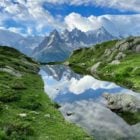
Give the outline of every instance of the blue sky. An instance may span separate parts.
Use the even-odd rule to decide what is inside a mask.
[[[73,12],[81,14],[83,16],[87,17],[91,15],[98,16],[107,14],[120,15],[129,15],[138,13],[139,12],[128,10],[121,10],[114,8],[105,7],[92,5],[77,5],[79,6],[75,5],[72,5],[64,4],[56,6],[55,4],[45,3],[44,2],[43,6],[45,9],[50,11],[53,16],[57,15],[58,14],[62,15],[60,16],[65,16]]]
[[[126,2],[126,0],[82,0],[84,1],[78,0],[0,0],[0,29],[5,29],[26,35],[43,35],[47,34],[53,30],[54,28],[61,31],[66,28],[70,30],[77,28],[85,32],[85,31],[94,30],[102,26],[111,30],[108,26],[112,25],[111,26],[120,32],[126,32],[126,29],[123,29],[124,27],[129,28],[133,25],[134,26],[133,22],[135,22],[135,27],[128,32],[139,32],[140,12],[140,0],[129,0],[129,3]],[[125,19],[125,24],[124,22]]]

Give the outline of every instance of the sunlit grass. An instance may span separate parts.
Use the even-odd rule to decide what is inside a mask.
[[[37,74],[38,70],[38,64],[25,56],[20,54],[19,52],[13,49],[5,47],[0,47],[0,68],[9,66],[23,75],[18,77],[11,74],[11,73],[0,71],[0,140],[90,140],[91,138],[79,127],[74,124],[65,121],[58,109],[58,106],[50,100],[44,91],[44,85],[41,77]]]

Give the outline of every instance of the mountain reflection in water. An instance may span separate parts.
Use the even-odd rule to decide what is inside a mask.
[[[117,85],[113,83],[97,80],[91,76],[87,75],[83,76],[75,73],[69,67],[62,65],[47,65],[41,67],[40,74],[42,76],[45,86],[45,90],[51,99],[60,104],[61,104],[61,106],[60,110],[66,119],[79,125],[82,127],[89,133],[95,137],[95,139],[102,140],[116,140],[120,139],[125,140],[125,139],[130,140],[139,140],[140,136],[139,132],[140,128],[140,123],[137,124],[133,126],[128,125],[125,121],[106,107],[106,102],[102,95],[105,93],[116,94],[130,94],[135,96],[140,97],[140,96],[130,90],[128,90]]]

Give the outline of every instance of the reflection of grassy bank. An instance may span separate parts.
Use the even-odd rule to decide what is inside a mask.
[[[64,120],[61,114],[57,109],[57,107],[48,97],[44,92],[43,83],[40,76],[37,74],[39,69],[38,68],[38,64],[20,53],[14,49],[6,47],[0,47],[0,139],[3,140],[48,140],[46,139],[53,140],[68,140],[66,139],[75,140],[87,140],[91,138],[86,135],[81,129],[74,125],[69,123]]]
[[[140,112],[133,113],[131,112],[118,112],[117,114],[120,116],[127,122],[131,125],[135,124],[139,122],[140,122]]]

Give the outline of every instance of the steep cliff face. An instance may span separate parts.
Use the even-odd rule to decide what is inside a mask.
[[[39,69],[39,65],[31,59],[20,53],[16,50],[12,48],[4,47],[0,47],[0,139],[3,140],[45,140],[49,139],[58,140],[58,139],[65,140],[68,138],[72,140],[77,139],[81,140],[85,139],[90,140],[91,138],[86,135],[81,129],[74,125],[69,123],[64,120],[61,114],[58,110],[58,105],[52,102],[44,92],[44,86],[41,78],[38,74]]]

